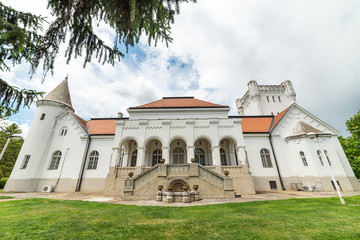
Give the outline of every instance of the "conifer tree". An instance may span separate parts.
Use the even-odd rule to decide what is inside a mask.
[[[84,67],[95,58],[98,62],[114,64],[116,60],[120,61],[124,54],[119,48],[123,45],[127,51],[129,47],[138,43],[141,35],[146,35],[150,46],[152,42],[156,43],[160,40],[167,44],[172,41],[170,34],[170,27],[174,22],[174,16],[179,13],[180,3],[187,2],[196,2],[196,0],[48,0],[48,7],[55,18],[43,34],[43,28],[45,21],[43,17],[15,10],[0,3],[0,71],[10,70],[9,63],[18,64],[24,61],[29,62],[31,67],[30,73],[32,77],[42,62],[42,81],[50,70],[53,75],[54,63],[61,44],[65,43],[67,47],[65,54],[68,64],[72,58],[84,57]],[[29,106],[35,99],[43,94],[34,91],[20,90],[8,85],[5,79],[0,79],[1,106],[0,111],[0,116],[7,116],[17,111],[20,106]],[[105,22],[114,30],[115,34],[113,45],[109,46],[96,34],[94,29],[101,22]]]

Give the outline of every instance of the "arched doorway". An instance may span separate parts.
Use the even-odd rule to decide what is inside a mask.
[[[153,166],[159,163],[162,158],[162,145],[161,141],[157,140],[150,140],[146,146],[146,152],[145,157],[146,161],[145,162],[146,166]]]
[[[175,164],[185,164],[187,161],[186,144],[183,140],[177,139],[170,144],[171,154],[171,156],[170,163]]]
[[[209,142],[205,139],[200,139],[196,141],[194,145],[195,149],[194,150],[195,162],[205,166],[209,166],[213,164],[212,161],[212,156],[210,148],[211,146]]]
[[[236,144],[234,140],[225,138],[221,140],[219,144],[220,150],[220,155],[221,165],[225,166],[232,165],[237,165],[238,161],[238,159],[236,153]]]
[[[138,145],[136,141],[134,140],[126,140],[121,146],[119,165],[122,166],[131,167],[135,167],[138,163],[137,157],[138,153],[137,151]]]

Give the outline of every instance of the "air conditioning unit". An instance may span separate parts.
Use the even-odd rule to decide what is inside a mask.
[[[315,189],[315,185],[303,185],[303,191],[314,191]]]
[[[53,186],[51,185],[44,185],[42,189],[42,192],[48,193],[52,192],[53,188]]]

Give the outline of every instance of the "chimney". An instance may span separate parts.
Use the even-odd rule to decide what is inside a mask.
[[[123,118],[123,113],[119,112],[118,113],[118,118]]]

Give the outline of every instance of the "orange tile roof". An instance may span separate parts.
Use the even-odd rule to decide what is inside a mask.
[[[245,117],[243,118],[242,119],[242,124],[241,122],[243,132],[246,133],[262,133],[269,132],[270,127],[272,122],[273,117],[248,117],[250,118]]]
[[[88,123],[90,135],[106,135],[115,134],[116,126],[115,119],[105,119],[107,120],[102,119],[98,119],[96,120],[89,120]]]
[[[287,108],[278,114],[274,117],[274,123],[273,121],[272,129],[274,129],[278,123],[289,109],[291,107],[289,107]]]
[[[74,115],[78,120],[79,122],[82,126],[86,132],[88,131],[86,123],[86,121],[77,115],[75,113]]]
[[[197,99],[193,97],[163,97],[165,98],[159,100],[142,105],[135,107],[130,107],[130,109],[135,109],[154,108],[228,108],[228,106],[216,104],[209,102]]]

